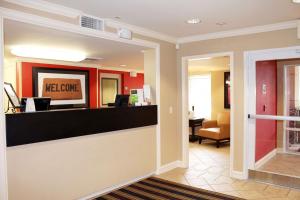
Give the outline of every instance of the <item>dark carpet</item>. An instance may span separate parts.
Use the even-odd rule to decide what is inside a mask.
[[[211,191],[209,191],[169,181],[154,177],[150,177],[150,178],[143,180],[133,184],[112,192],[100,197],[99,197],[94,200],[241,200],[241,198],[234,197],[227,195]]]

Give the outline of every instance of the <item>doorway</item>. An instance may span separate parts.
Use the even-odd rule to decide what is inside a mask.
[[[292,47],[288,48],[271,49],[247,52],[245,54],[245,108],[249,118],[246,120],[245,133],[245,151],[244,171],[251,178],[261,181],[273,183],[285,186],[284,183],[290,184],[289,187],[300,187],[299,180],[294,179],[300,175],[294,166],[296,162],[300,162],[300,158],[297,154],[299,149],[298,134],[298,125],[300,120],[298,110],[298,64],[300,56],[298,49],[300,47]]]
[[[231,174],[233,163],[232,157],[234,144],[233,145],[234,103],[233,98],[234,90],[233,52],[226,52],[222,53],[218,53],[184,57],[182,59],[182,110],[182,150],[183,166],[188,168],[193,164],[194,156],[190,153],[190,149],[208,146],[212,152],[216,151],[217,147],[220,147],[221,151],[225,152],[223,147],[228,148],[227,155],[228,153],[228,177]],[[220,145],[215,138],[201,137],[197,135],[199,131],[195,127],[195,134],[194,133],[189,134],[191,131],[189,127],[190,118],[203,118],[207,121],[213,119],[214,121],[218,118],[218,114],[224,112],[224,111],[228,113],[228,117],[230,122],[228,126],[229,128],[229,134],[230,142],[230,148],[226,141]],[[214,89],[213,86],[213,80],[217,71],[217,69],[210,68],[206,66],[208,70],[205,71],[205,67],[200,67],[203,73],[191,72],[194,70],[189,70],[189,66],[191,66],[191,62],[205,62],[209,63],[210,59],[227,58],[228,60],[227,69],[219,70],[222,74],[218,79],[219,82],[221,78],[222,86],[217,89],[223,91],[223,95],[224,96],[216,98],[213,94]],[[196,101],[189,98],[196,98],[197,95],[192,94],[194,89],[192,84],[197,85],[196,84],[204,80],[211,82],[211,87],[207,83],[205,87],[200,90],[206,93],[200,96],[205,99],[200,102],[208,102],[205,109],[199,109],[202,111],[197,111],[197,104],[193,105],[191,104]],[[215,110],[212,104],[216,99],[220,100],[222,105],[221,106],[223,110]],[[227,83],[231,86],[226,88],[226,89],[231,88],[227,95],[224,95],[226,93],[224,85]],[[230,80],[225,81],[225,73],[230,72]],[[230,102],[231,106],[229,110],[224,107]],[[229,101],[225,102],[223,97],[227,96]],[[207,92],[208,87],[212,88]],[[195,142],[190,143],[190,139]],[[200,137],[200,144],[199,145],[199,139]],[[199,81],[195,81],[196,78]]]

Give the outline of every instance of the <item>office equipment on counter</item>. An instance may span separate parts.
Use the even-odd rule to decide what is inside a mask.
[[[129,96],[131,95],[116,95],[115,103],[115,107],[128,107],[129,101]]]
[[[26,98],[26,102],[24,103],[25,107],[25,112],[35,112],[36,110],[34,100],[33,98]]]
[[[144,101],[144,94],[143,89],[132,89],[130,92],[130,101],[131,99],[130,103],[133,105],[137,105],[135,106],[142,105]]]
[[[143,87],[144,97],[144,101],[146,104],[147,105],[151,105],[152,98],[151,97],[151,89],[150,85],[144,85]]]
[[[28,112],[41,111],[50,110],[51,97],[34,97],[32,98],[22,98],[21,101],[21,105],[26,109],[22,111]]]

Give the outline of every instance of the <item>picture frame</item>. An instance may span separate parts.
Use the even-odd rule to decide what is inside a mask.
[[[55,95],[55,98],[51,97],[51,106],[50,104],[51,109],[57,109],[80,108],[88,108],[90,104],[89,101],[90,97],[89,84],[89,71],[87,70],[67,69],[51,68],[37,67],[32,68],[33,97],[50,97],[48,96],[44,96],[44,88],[45,80],[62,80],[67,81],[65,80],[75,81],[79,86],[76,92],[82,96],[74,95],[59,99],[59,95]],[[77,97],[73,99],[72,97]],[[50,94],[52,93],[47,93]]]
[[[105,98],[104,87],[105,84],[103,83],[106,81],[114,81],[115,83],[115,91],[117,92],[115,92],[117,96],[119,89],[119,80],[118,78],[114,78],[102,77],[101,80],[101,99],[102,105],[106,106],[110,103],[114,103],[114,101],[110,102],[105,102]],[[115,101],[115,96],[114,99]]]
[[[21,103],[19,98],[12,84],[10,83],[4,82],[4,90],[6,94],[8,97],[9,102],[11,103],[14,109],[19,108],[21,108]]]
[[[224,108],[226,109],[230,109],[230,85],[231,87],[230,82],[230,72],[224,72]]]

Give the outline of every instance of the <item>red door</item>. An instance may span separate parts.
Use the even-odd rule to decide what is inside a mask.
[[[256,63],[256,114],[267,115],[277,115],[277,61],[261,61]],[[276,148],[277,128],[277,124],[275,120],[256,120],[256,147],[255,160],[257,161],[264,157],[270,152]]]

